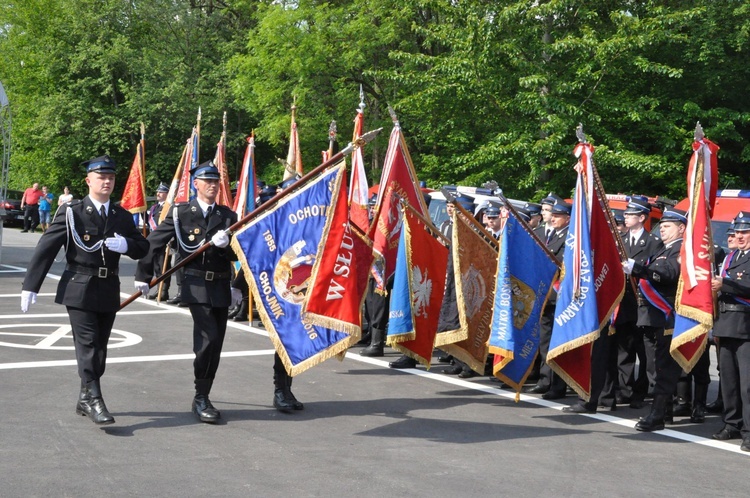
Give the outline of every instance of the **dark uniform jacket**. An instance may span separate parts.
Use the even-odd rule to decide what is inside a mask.
[[[659,238],[644,229],[639,238],[635,241],[635,245],[631,244],[630,233],[625,237],[624,244],[627,256],[635,261],[635,263],[641,266],[646,266],[647,262],[651,256],[655,254],[663,248],[663,243]],[[629,281],[626,281],[625,292],[617,313],[616,324],[633,323],[637,323],[638,313],[638,301],[642,302],[644,298],[638,289],[638,295],[634,294],[633,287]]]
[[[218,231],[227,229],[237,221],[237,214],[227,207],[216,204],[208,222],[204,219],[202,210],[196,199],[186,203],[181,203],[171,208],[165,219],[147,238],[151,245],[146,257],[139,261],[136,272],[136,280],[149,283],[154,275],[154,263],[158,253],[162,252],[171,239],[179,237],[175,245],[181,260],[186,258],[196,249],[189,249],[184,246],[195,246],[204,240],[209,241]],[[223,248],[211,247],[184,266],[184,277],[181,288],[181,301],[188,304],[208,304],[214,307],[228,307],[231,303],[231,292],[229,283],[231,278],[232,262],[237,260],[237,256],[230,247]],[[179,235],[175,230],[174,212],[176,208],[179,224]]]
[[[678,239],[670,245],[663,248],[650,257],[648,264],[634,264],[632,275],[639,278],[648,280],[660,295],[674,307],[677,288],[680,272],[679,256],[682,245],[682,239]],[[674,321],[674,310],[670,315],[669,321],[663,312],[645,299],[639,301],[637,326],[643,326],[672,328]]]
[[[569,228],[568,226],[552,234],[550,241],[547,245],[547,249],[553,253],[558,262],[562,263],[565,249],[565,244],[568,234]],[[545,310],[552,308],[553,312],[556,304],[557,292],[552,292],[547,302]],[[544,243],[546,236],[542,230],[541,239]]]
[[[738,302],[735,297],[750,300],[750,251],[740,258],[738,252],[729,254],[733,257],[727,268],[727,274],[723,279],[722,286],[720,290],[719,305],[720,317],[714,324],[714,337],[725,337],[746,340],[750,340],[750,306]]]
[[[105,245],[93,252],[84,251],[78,244],[90,247],[117,233],[125,238],[128,244],[126,255],[136,260],[147,254],[148,243],[135,226],[130,212],[111,202],[105,224],[88,196],[81,200],[74,200],[60,207],[51,225],[41,238],[32,257],[23,285],[23,290],[38,292],[60,248],[65,245],[65,256],[68,263],[58,285],[55,303],[92,311],[116,312],[120,305],[120,281],[118,275],[119,262],[121,254],[108,250]],[[72,215],[72,226],[68,226],[69,211]]]

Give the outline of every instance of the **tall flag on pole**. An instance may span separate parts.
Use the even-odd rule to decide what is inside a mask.
[[[194,162],[194,150],[196,143],[196,128],[194,127],[184,149],[180,160],[174,174],[167,197],[161,211],[159,222],[160,223],[165,219],[170,210],[173,205],[179,202],[187,202],[190,198],[190,191],[192,187],[190,180],[190,171],[192,162]],[[201,110],[199,106],[197,121],[199,127],[201,116]]]
[[[498,250],[497,243],[486,235],[481,235],[477,226],[456,208],[453,214],[453,225],[450,257],[453,261],[448,266],[450,274],[445,277],[454,284],[447,283],[443,307],[450,296],[454,297],[460,326],[453,330],[438,330],[435,344],[447,353],[465,363],[474,371],[483,374],[488,354],[488,343],[494,305],[493,294],[497,269]],[[455,288],[455,292],[449,292],[450,288]]]
[[[218,204],[226,206],[233,206],[233,202],[230,185],[228,172],[225,158],[226,140],[226,131],[227,115],[225,110],[223,117],[223,130],[216,152],[214,159],[214,164],[220,172],[219,193],[216,200]]]
[[[312,270],[323,243],[328,218],[327,214],[334,201],[334,193],[340,192],[340,185],[346,176],[345,164],[341,162],[300,185],[238,231],[232,241],[232,247],[237,253],[264,325],[288,373],[294,376],[331,357],[346,351],[357,340],[348,334],[312,324],[303,319],[301,307],[309,287]]]
[[[716,196],[718,177],[717,154],[719,147],[704,136],[699,122],[696,129],[692,155],[687,172],[688,197],[690,205],[687,215],[688,221],[684,235],[680,256],[681,270],[676,297],[675,313],[675,321],[670,350],[671,355],[683,369],[688,372],[694,367],[706,347],[708,331],[713,327],[714,300],[711,284],[713,272],[714,254],[710,219]]]
[[[141,122],[141,139],[137,146],[136,154],[126,182],[120,205],[132,214],[145,213],[147,209],[145,186],[145,127]]]
[[[432,225],[411,206],[403,204],[403,228],[400,235],[396,273],[390,303],[389,324],[387,334],[387,344],[429,368],[445,286],[446,270],[449,249],[432,234]]]
[[[361,337],[361,312],[366,292],[372,258],[371,242],[366,235],[350,225],[348,218],[349,214],[346,192],[346,177],[340,184],[340,191],[334,193],[334,197],[322,238],[322,242],[313,269],[307,294],[302,306],[302,315],[312,323],[351,334],[355,338]]]
[[[413,207],[419,215],[427,216],[428,211],[419,186],[415,170],[398,121],[394,112],[389,108],[394,125],[390,137],[383,170],[380,181],[376,206],[376,212],[368,235],[373,242],[373,250],[375,257],[373,268],[373,275],[376,280],[378,291],[384,291],[387,280],[394,272],[402,224],[399,204],[401,200]]]
[[[534,364],[538,352],[542,311],[558,274],[558,262],[548,254],[528,228],[511,211],[503,229],[498,260],[493,313],[489,343],[489,352],[496,355],[492,373],[519,393]]]
[[[621,262],[624,258],[624,249],[622,256],[619,248],[622,244],[617,231],[613,215],[606,202],[606,196],[593,160],[594,147],[586,141],[580,124],[578,130],[580,142],[574,150],[574,154],[578,159],[579,167],[582,171],[587,187],[587,205],[590,215],[590,239],[593,258],[593,267],[596,284],[596,294],[600,331],[606,326],[623,297],[626,281],[624,273],[621,269]]]
[[[194,195],[194,193],[191,178],[192,177],[191,172],[194,168],[194,163],[196,163],[195,155],[196,153],[195,149],[197,142],[197,130],[194,126],[190,139],[188,140],[187,153],[185,157],[185,161],[181,169],[181,174],[174,200],[175,203],[180,203],[189,202]]]
[[[570,224],[563,261],[564,267],[564,276],[560,284],[547,363],[584,399],[588,401],[591,393],[591,356],[594,342],[600,335],[601,328],[606,324],[624,292],[624,279],[613,234],[605,218],[601,200],[595,190],[592,155],[594,147],[582,141],[574,151],[579,160],[576,165],[577,179]]]
[[[240,219],[255,209],[255,200],[258,196],[258,189],[255,169],[254,156],[255,143],[254,142],[254,132],[253,130],[247,140],[247,145],[237,186],[237,192],[234,200],[233,209],[237,214]]]
[[[349,191],[348,200],[350,212],[349,216],[352,223],[365,232],[369,231],[370,225],[368,210],[368,184],[364,166],[363,152],[361,148],[357,148],[352,155],[351,182],[349,186]],[[364,130],[364,118],[363,113],[365,106],[363,89],[360,84],[360,102],[354,122],[353,141],[360,137]]]
[[[286,160],[284,164],[285,169],[284,170],[283,181],[296,176],[294,175],[304,175],[301,157],[299,139],[296,120],[296,112],[297,108],[296,103],[296,96],[294,102],[291,108],[291,117],[290,140],[288,152]]]

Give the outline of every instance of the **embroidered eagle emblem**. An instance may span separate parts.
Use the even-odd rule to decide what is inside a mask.
[[[428,276],[428,272],[425,270],[423,275],[422,269],[415,265],[412,275],[412,287],[413,299],[412,301],[414,313],[417,316],[427,317],[427,308],[429,307],[432,290],[432,281]]]

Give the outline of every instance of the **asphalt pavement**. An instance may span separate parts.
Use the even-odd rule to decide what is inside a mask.
[[[481,376],[466,380],[440,373],[444,367],[434,361],[431,369],[392,370],[387,364],[400,356],[388,348],[384,358],[362,358],[354,347],[343,361],[329,360],[294,378],[293,391],[306,410],[285,415],[272,408],[272,345],[262,328],[230,321],[221,362],[210,398],[223,415],[219,425],[199,424],[189,410],[193,394],[191,320],[187,309],[140,299],[117,314],[102,386],[105,400],[117,423],[100,428],[74,412],[79,385],[68,319],[64,307],[53,303],[56,284],[64,265],[62,253],[52,268],[36,303],[26,315],[20,312],[21,282],[40,234],[26,233],[3,227],[0,258],[0,468],[2,496],[191,496],[336,497],[639,496],[745,496],[750,454],[739,451],[739,441],[717,442],[710,437],[723,426],[719,416],[709,416],[704,424],[693,424],[681,417],[665,431],[641,434],[632,427],[650,408],[635,410],[621,405],[617,411],[587,415],[563,414],[560,408],[577,400],[572,395],[558,403],[523,394],[517,404],[514,393]],[[120,268],[123,300],[132,292],[135,263],[124,257]],[[718,383],[712,381],[709,400],[714,399]]]

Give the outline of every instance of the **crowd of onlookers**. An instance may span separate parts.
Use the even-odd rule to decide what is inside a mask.
[[[37,227],[41,228],[42,232],[46,231],[50,224],[53,216],[53,209],[55,195],[49,191],[47,186],[40,186],[36,181],[33,185],[25,190],[22,197],[20,206],[24,213],[23,218],[24,223],[22,233],[32,232],[36,232]],[[69,188],[66,186],[63,193],[57,199],[56,208],[72,200],[73,196],[70,192]]]

